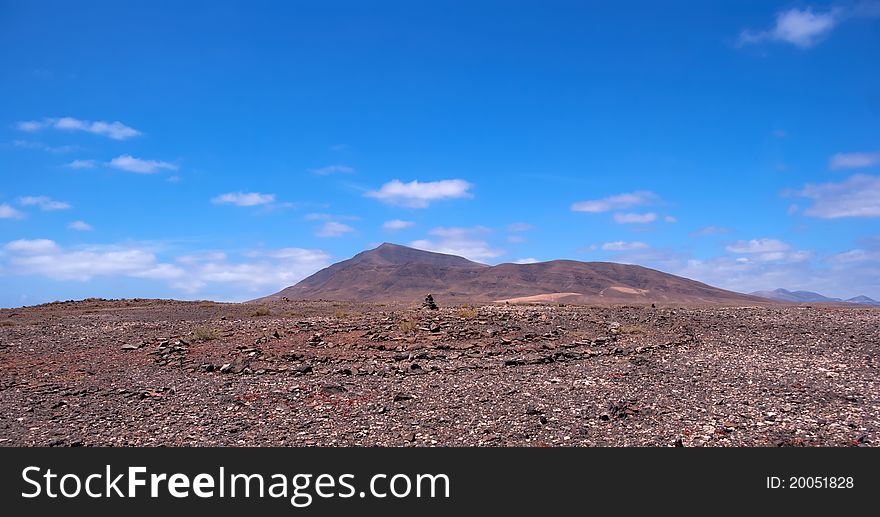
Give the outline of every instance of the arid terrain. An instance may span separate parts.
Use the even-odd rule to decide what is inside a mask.
[[[632,445],[669,446],[872,446],[880,442],[880,308],[781,305],[728,308],[716,306],[603,306],[486,304],[425,309],[418,304],[384,305],[361,303],[274,301],[259,305],[145,300],[113,301],[88,300],[0,311],[0,446],[174,445],[587,446]]]

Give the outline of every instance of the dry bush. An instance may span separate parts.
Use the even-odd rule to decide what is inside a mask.
[[[195,340],[204,342],[220,338],[219,333],[216,329],[214,329],[204,327],[202,328],[198,328],[193,331],[193,335]]]
[[[337,309],[334,313],[334,317],[338,319],[344,319],[348,317],[348,312],[345,312],[347,311],[341,309]]]
[[[6,321],[0,321],[0,327],[10,327],[15,325],[16,324],[12,321],[4,320]]]
[[[273,313],[269,308],[264,306],[261,306],[256,308],[250,312],[250,316],[255,317],[269,316]]]
[[[411,333],[415,332],[418,327],[418,323],[415,321],[410,319],[400,322],[399,327],[400,330],[405,333]]]
[[[651,330],[643,326],[639,325],[626,324],[620,326],[617,333],[624,335],[649,335],[654,333]]]
[[[473,319],[479,316],[478,310],[474,307],[463,307],[457,310],[457,317],[464,319]]]

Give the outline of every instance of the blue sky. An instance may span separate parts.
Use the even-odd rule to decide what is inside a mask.
[[[458,254],[490,264],[562,258],[637,263],[740,291],[777,288],[809,289],[833,296],[880,295],[880,3],[876,2],[515,2],[0,2],[0,282],[0,307],[93,296],[243,300],[274,292],[331,263],[385,241]]]

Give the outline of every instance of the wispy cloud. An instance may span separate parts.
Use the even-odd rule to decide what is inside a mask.
[[[79,231],[92,231],[93,227],[89,224],[83,221],[79,220],[78,221],[74,221],[68,224],[68,228],[72,230]]]
[[[178,165],[169,162],[152,160],[147,160],[136,158],[130,155],[121,155],[111,160],[107,165],[113,168],[129,172],[144,174],[150,174],[159,172],[161,170],[178,170]]]
[[[811,47],[829,34],[838,25],[842,18],[842,10],[834,9],[824,12],[815,12],[810,8],[800,9],[795,8],[777,13],[774,26],[763,31],[745,30],[740,33],[739,45],[756,44],[771,41],[788,43],[803,48]]]
[[[528,258],[521,258],[514,261],[513,263],[518,264],[533,264],[538,262],[538,260],[534,258],[530,257],[526,257]]]
[[[614,221],[618,223],[626,224],[630,223],[641,224],[651,223],[657,219],[657,215],[654,213],[646,213],[642,214],[634,213],[616,213],[613,217]]]
[[[348,166],[342,165],[332,165],[328,166],[309,170],[314,174],[322,176],[330,175],[334,174],[339,173],[349,174],[354,172],[354,168]]]
[[[29,149],[43,151],[53,153],[65,153],[74,151],[78,149],[78,146],[72,145],[51,146],[42,142],[25,140],[13,140],[13,146],[24,149]]]
[[[880,3],[873,1],[865,1],[836,6],[826,11],[817,11],[810,7],[802,8],[793,8],[778,12],[773,26],[764,30],[744,30],[740,33],[738,41],[740,46],[768,42],[778,42],[787,43],[800,48],[810,48],[827,38],[835,28],[847,20],[859,18],[874,18],[880,15]]]
[[[415,225],[415,223],[411,221],[406,221],[398,219],[392,219],[394,220],[385,221],[383,224],[383,229],[387,231],[397,231],[405,229],[411,227]]]
[[[507,231],[516,233],[517,232],[526,232],[531,230],[535,227],[528,223],[521,222],[517,223],[512,223],[507,226]]]
[[[659,202],[659,196],[652,192],[648,191],[635,191],[637,192],[625,193],[615,195],[600,199],[577,202],[571,205],[571,210],[581,212],[598,213],[629,208],[639,206],[651,205]]]
[[[383,185],[379,190],[367,192],[365,196],[377,199],[387,203],[414,208],[426,208],[432,202],[441,200],[472,197],[470,190],[473,184],[460,179],[455,179],[425,182],[412,181],[406,184],[396,179]]]
[[[776,252],[790,249],[789,245],[780,240],[768,238],[761,238],[749,240],[739,240],[725,247],[728,252],[744,254]]]
[[[214,197],[211,201],[215,204],[230,204],[243,207],[247,207],[270,204],[275,201],[275,194],[264,194],[256,192],[245,193],[241,192],[230,192]]]
[[[58,201],[46,196],[25,196],[18,198],[18,203],[23,206],[35,206],[44,211],[51,211],[62,210],[71,208],[70,203]]]
[[[70,131],[82,131],[111,138],[117,140],[124,140],[141,135],[141,132],[122,123],[117,121],[113,122],[81,120],[70,117],[62,117],[60,118],[45,118],[41,120],[35,120],[25,121],[17,123],[17,128],[22,131],[29,132],[36,132],[47,128]]]
[[[730,232],[730,229],[725,227],[713,226],[706,226],[695,231],[690,234],[691,236],[698,237],[713,235],[725,234]]]
[[[504,250],[493,248],[484,240],[478,237],[491,232],[489,228],[481,226],[476,226],[471,228],[455,227],[438,227],[433,229],[428,233],[438,239],[422,239],[411,242],[410,246],[415,248],[442,253],[462,256],[471,260],[478,261],[495,258],[504,254]]]
[[[639,241],[628,242],[622,241],[616,241],[612,242],[608,242],[601,245],[601,249],[605,251],[627,251],[645,249],[651,247],[647,244]]]
[[[736,258],[736,260],[741,263],[756,262],[769,262],[788,263],[801,262],[806,260],[811,257],[812,253],[802,250],[798,250],[792,251],[790,245],[780,240],[767,238],[759,238],[761,239],[743,240],[737,241],[727,246],[726,250],[731,253],[747,256]]]
[[[826,219],[832,219],[850,217],[880,217],[880,176],[862,175],[854,175],[846,180],[838,183],[808,184],[794,194],[814,200],[812,205],[802,212],[806,215]]]
[[[351,226],[335,221],[327,221],[319,228],[316,234],[319,237],[338,237],[354,231],[354,230]]]
[[[343,215],[336,215],[328,213],[311,212],[305,215],[304,219],[308,221],[317,221],[338,220],[336,221],[344,220],[355,221],[361,219],[357,216]]]
[[[0,203],[0,219],[21,219],[25,217],[24,213],[5,203]]]
[[[65,163],[65,167],[73,169],[88,169],[95,168],[97,164],[96,160],[90,159],[86,159],[84,160],[74,160],[66,164]]]
[[[880,152],[857,152],[855,153],[839,153],[832,156],[829,161],[829,168],[833,170],[861,168],[871,167],[876,165],[880,165]]]

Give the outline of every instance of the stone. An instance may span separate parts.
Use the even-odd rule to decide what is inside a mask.
[[[432,295],[428,294],[429,295],[426,295],[425,299],[422,305],[425,308],[429,310],[438,310],[439,308],[435,302]]]

